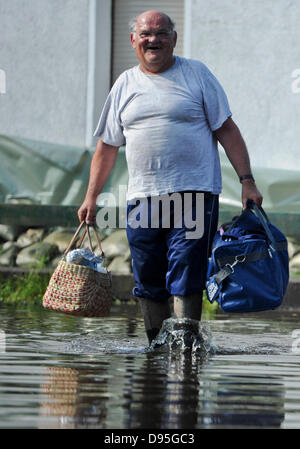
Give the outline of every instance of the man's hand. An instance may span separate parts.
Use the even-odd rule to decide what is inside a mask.
[[[81,206],[77,212],[80,223],[84,220],[86,224],[90,225],[94,225],[96,220],[96,208],[97,210],[96,200],[88,199],[86,198]]]
[[[252,200],[259,206],[263,205],[262,204],[263,198],[261,194],[257,188],[255,183],[251,180],[245,180],[243,181],[242,182],[242,201],[243,209],[245,209],[246,208],[247,200],[251,199]]]

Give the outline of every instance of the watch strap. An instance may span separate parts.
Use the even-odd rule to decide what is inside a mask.
[[[245,180],[250,179],[254,181],[255,182],[254,178],[252,174],[247,174],[240,176],[239,179],[241,183]]]

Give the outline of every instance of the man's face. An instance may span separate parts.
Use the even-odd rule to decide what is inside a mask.
[[[168,69],[173,63],[173,50],[176,44],[176,40],[177,36],[176,31],[172,32],[169,27],[169,22],[165,16],[158,14],[144,14],[139,17],[137,23],[136,32],[131,34],[131,41],[132,45],[135,50],[143,71],[147,73],[160,73]]]

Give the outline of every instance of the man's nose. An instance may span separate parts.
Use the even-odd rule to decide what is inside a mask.
[[[151,33],[149,36],[149,42],[154,43],[152,42],[160,41],[159,36],[155,33]]]

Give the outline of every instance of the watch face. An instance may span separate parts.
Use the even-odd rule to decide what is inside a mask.
[[[253,175],[249,174],[248,175],[244,175],[240,177],[240,182],[244,181],[242,180],[250,179],[254,180],[254,179]]]

